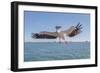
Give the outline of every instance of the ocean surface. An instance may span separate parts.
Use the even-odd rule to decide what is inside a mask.
[[[37,43],[33,42],[25,42],[24,45],[24,60],[25,62],[38,61],[43,61],[58,60],[71,60],[75,59],[73,60],[78,59],[86,59],[90,58],[90,43],[88,42],[70,42],[66,44],[62,43],[52,42],[42,42],[44,43],[40,42],[35,42]]]

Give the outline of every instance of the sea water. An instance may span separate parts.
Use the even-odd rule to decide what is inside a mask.
[[[90,58],[90,42],[70,42],[66,44],[64,43],[50,42],[25,42],[24,45],[24,60],[25,62],[38,61],[43,61],[58,60],[71,60],[75,59],[73,60],[78,59],[86,59]]]

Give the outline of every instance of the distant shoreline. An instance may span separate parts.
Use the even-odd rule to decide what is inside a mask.
[[[33,42],[23,42],[26,43],[60,43],[58,42],[54,42],[56,41],[50,42],[52,41],[48,42],[50,41],[42,42],[44,41],[38,42],[40,41],[36,42],[37,41]],[[90,41],[66,41],[69,43],[84,43],[85,42],[90,43]],[[63,43],[63,42],[62,41],[62,43]]]

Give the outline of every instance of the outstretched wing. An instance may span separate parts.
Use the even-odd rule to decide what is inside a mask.
[[[36,33],[32,33],[32,38],[35,38],[40,39],[38,38],[47,39],[53,39],[57,38],[57,34],[58,36],[57,32],[47,32],[43,31],[45,32]]]
[[[68,30],[63,31],[61,31],[67,35],[65,36],[73,37],[77,35],[83,31],[81,31],[82,27],[82,24],[79,23],[75,26],[71,26]]]

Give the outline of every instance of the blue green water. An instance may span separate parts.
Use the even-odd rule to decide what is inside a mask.
[[[90,58],[90,43],[88,42],[71,42],[67,44],[62,43],[48,42],[42,42],[44,43],[40,42],[35,43],[33,42],[26,42],[24,45],[24,60],[25,62],[36,61],[43,61],[58,60],[66,60],[81,59],[86,59]]]

